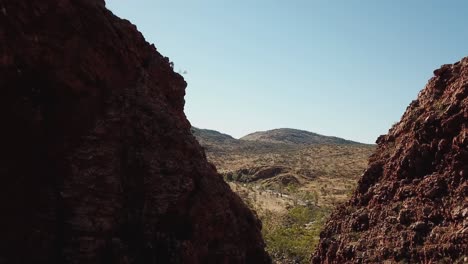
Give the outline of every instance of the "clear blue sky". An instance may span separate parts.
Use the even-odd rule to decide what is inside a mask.
[[[132,0],[107,0],[107,7],[117,15],[134,22],[150,44],[154,43],[160,53],[170,58],[175,64],[175,70],[188,70],[185,78],[188,83],[185,112],[193,126],[214,129],[239,137],[251,132],[284,127],[297,128],[372,144],[378,136],[387,132],[391,125],[399,120],[407,105],[414,99],[440,65],[457,61],[468,54],[468,1],[431,1],[417,0],[367,1],[261,0]]]

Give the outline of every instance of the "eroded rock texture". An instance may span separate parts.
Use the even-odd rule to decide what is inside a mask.
[[[317,263],[466,263],[468,254],[468,57],[452,65],[444,65],[434,72],[434,76],[407,109],[400,122],[394,125],[387,135],[377,138],[378,148],[370,159],[369,167],[360,180],[356,191],[349,202],[335,211],[321,235],[321,240],[312,262]]]
[[[214,167],[207,163],[204,153],[190,132],[190,125],[183,112],[186,83],[181,76],[173,72],[168,59],[160,55],[153,46],[147,43],[133,24],[118,18],[105,8],[104,1],[80,0],[0,0],[0,119],[2,123],[0,131],[0,263],[269,263],[260,231],[260,223],[217,174]]]

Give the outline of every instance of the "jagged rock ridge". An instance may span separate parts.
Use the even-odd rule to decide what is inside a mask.
[[[434,76],[407,109],[400,122],[393,126],[387,135],[379,137],[377,150],[370,159],[368,168],[360,179],[358,187],[350,201],[336,210],[321,235],[321,240],[312,262],[317,263],[466,263],[468,254],[468,57],[452,65],[444,65],[434,72]]]
[[[269,263],[260,231],[260,223],[207,162],[204,153],[190,132],[190,125],[183,112],[186,83],[181,76],[173,72],[168,59],[160,55],[153,46],[147,43],[133,24],[118,18],[105,8],[104,1],[78,0],[0,1],[0,86],[2,90],[0,116],[3,124],[0,133],[0,205],[3,214],[0,220],[0,263]]]

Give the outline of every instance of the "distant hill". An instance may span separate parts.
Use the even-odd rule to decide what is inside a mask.
[[[282,128],[265,131],[255,132],[247,135],[241,138],[241,140],[263,142],[274,143],[297,144],[303,144],[307,145],[312,144],[363,144],[361,143],[352,141],[336,137],[330,136],[326,136],[311,132],[302,130],[287,128]]]
[[[364,144],[335,137],[325,136],[310,132],[301,130],[284,128],[250,134],[240,139],[236,139],[229,135],[214,130],[192,127],[192,133],[205,149],[209,160],[217,166],[219,172],[224,175],[244,175],[234,181],[249,182],[264,181],[270,178],[277,178],[283,174],[297,179],[301,186],[322,177],[326,181],[339,178],[341,182],[347,182],[348,186],[341,186],[343,190],[354,184],[367,162],[367,158],[375,146]],[[330,184],[336,188],[340,188],[335,184]]]
[[[238,140],[229,135],[213,130],[207,129],[202,129],[194,127],[191,128],[192,133],[202,145],[208,143],[234,143]]]

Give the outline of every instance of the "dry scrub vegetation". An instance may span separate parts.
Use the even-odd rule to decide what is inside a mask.
[[[246,151],[246,148],[227,152],[220,152],[207,149],[207,157],[217,168],[227,181],[253,184],[264,189],[269,189],[281,193],[289,193],[293,185],[295,194],[311,193],[317,200],[317,205],[328,207],[333,206],[347,199],[354,188],[360,175],[366,167],[368,157],[375,147],[366,145],[331,145],[289,146],[277,145],[276,148],[261,149]],[[277,168],[280,172],[268,174],[268,168]],[[265,171],[267,172],[261,180],[254,177]]]
[[[214,137],[205,134],[203,138],[196,136],[205,149],[208,160],[214,164],[234,191],[254,210],[263,223],[263,234],[267,245],[267,249],[276,263],[306,263],[319,239],[319,234],[326,219],[333,208],[338,204],[347,200],[356,186],[358,178],[366,167],[368,157],[374,151],[374,146],[361,144],[315,144],[311,145],[256,142],[223,137],[218,134]]]

